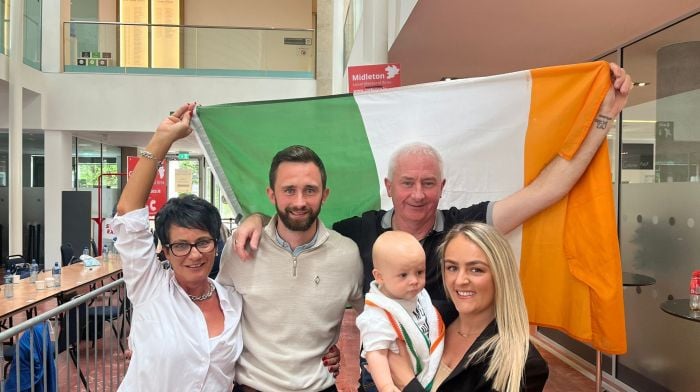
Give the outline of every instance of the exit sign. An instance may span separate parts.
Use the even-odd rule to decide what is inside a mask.
[[[186,160],[190,159],[190,156],[188,152],[179,152],[178,155],[178,159],[181,160]]]

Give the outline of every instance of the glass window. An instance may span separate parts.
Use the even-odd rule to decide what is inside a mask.
[[[41,71],[41,49],[42,35],[41,37],[42,28],[41,24],[42,18],[42,0],[24,0],[24,11],[25,15],[24,22],[24,63]]]
[[[77,190],[97,188],[98,184],[98,178],[102,172],[102,154],[100,142],[98,143],[83,139],[78,139],[77,142]]]
[[[653,286],[638,290],[626,289],[624,293],[628,337],[628,353],[618,358],[618,376],[622,381],[638,390],[686,390],[692,385],[697,385],[697,370],[700,366],[700,357],[682,355],[700,351],[700,341],[696,323],[675,318],[661,311],[658,305],[670,298],[687,298],[691,271],[700,268],[699,226],[695,223],[700,221],[700,125],[700,14],[622,48],[623,65],[637,83],[622,114],[620,208],[620,241],[623,271],[649,275],[657,280]]]

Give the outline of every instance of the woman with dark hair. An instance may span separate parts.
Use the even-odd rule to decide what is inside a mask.
[[[502,391],[507,392],[530,391],[542,391],[548,377],[548,366],[534,346],[530,344],[528,318],[518,272],[518,267],[510,245],[496,229],[483,223],[468,223],[458,225],[448,232],[439,250],[443,282],[448,298],[453,302],[459,316],[446,330],[444,350],[438,371],[433,381],[432,389],[439,392],[460,391],[479,392]],[[411,370],[400,357],[392,361],[392,374],[399,385],[405,385],[403,391],[424,391],[423,387],[413,378]]]
[[[192,195],[170,199],[156,215],[155,230],[171,269],[165,271],[157,260],[153,236],[149,230],[148,209],[144,207],[159,166],[173,143],[191,133],[189,125],[194,104],[186,104],[162,121],[145,150],[121,195],[113,225],[118,239],[115,245],[121,257],[128,298],[134,304],[130,336],[130,345],[133,353],[129,367],[119,391],[183,390],[214,391],[231,391],[233,386],[235,363],[242,350],[241,330],[239,324],[242,306],[240,295],[231,287],[223,287],[208,277],[216,255],[216,245],[220,234],[221,218],[216,208],[207,201]]]

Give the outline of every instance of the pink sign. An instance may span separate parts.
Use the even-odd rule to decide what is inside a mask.
[[[149,211],[149,216],[153,217],[167,201],[167,160],[162,161],[157,173],[146,205]],[[127,166],[128,168],[127,179],[130,178],[132,173],[140,157],[128,156]]]
[[[376,90],[401,86],[400,75],[400,65],[397,63],[391,63],[389,64],[366,65],[360,66],[349,66],[348,70],[349,92]]]

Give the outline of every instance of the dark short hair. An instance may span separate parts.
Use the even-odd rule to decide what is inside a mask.
[[[325,190],[326,186],[326,173],[324,165],[319,156],[312,150],[308,147],[300,145],[292,145],[278,152],[273,158],[269,173],[269,185],[273,190],[276,179],[277,171],[280,164],[284,162],[313,163],[317,166],[321,174],[322,185]]]
[[[221,220],[220,214],[216,207],[209,202],[199,197],[189,194],[178,197],[169,199],[166,203],[155,216],[155,228],[156,234],[162,244],[169,244],[169,230],[174,225],[189,229],[196,229],[207,231],[217,242],[220,236]]]

